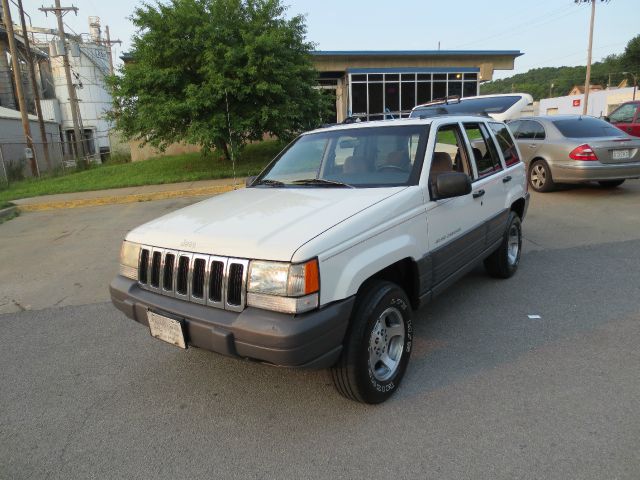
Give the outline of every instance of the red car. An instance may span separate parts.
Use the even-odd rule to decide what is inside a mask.
[[[611,124],[631,135],[640,137],[640,101],[632,101],[621,104],[618,108],[612,112],[608,118]]]

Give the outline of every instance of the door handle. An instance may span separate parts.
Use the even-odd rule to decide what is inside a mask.
[[[510,176],[505,176],[504,178],[503,176],[502,182],[505,183],[506,183],[512,180],[512,177]]]
[[[536,144],[529,144],[528,146],[531,148],[537,148],[538,145]]]
[[[473,198],[477,198],[482,197],[485,193],[486,192],[482,189],[473,193]]]

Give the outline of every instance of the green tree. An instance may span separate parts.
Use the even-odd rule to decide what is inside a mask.
[[[549,96],[551,84],[553,84],[553,96],[566,95],[574,85],[584,85],[586,66],[575,66],[573,67],[547,67],[534,69],[504,79],[491,81],[481,85],[481,94],[518,92],[531,93],[535,100]],[[599,84],[605,86],[616,86],[625,78],[629,79],[628,73],[636,74],[636,78],[640,78],[640,35],[637,35],[628,42],[623,54],[611,54],[592,64],[591,79],[591,84]],[[586,0],[582,3],[587,3],[592,0]]]
[[[640,76],[640,35],[638,35],[630,40],[627,45],[624,52],[620,57],[620,61],[621,67],[625,70],[633,73]]]
[[[110,78],[114,104],[110,117],[127,137],[141,140],[161,149],[178,140],[200,145],[205,149],[218,148],[230,159],[232,150],[239,150],[249,141],[262,139],[265,134],[286,138],[318,124],[325,104],[320,91],[314,88],[318,77],[310,59],[312,44],[305,41],[306,28],[303,16],[284,18],[285,8],[278,0],[172,0],[167,3],[145,4],[137,8],[131,18],[137,29],[130,54],[132,59],[120,70],[119,75]]]

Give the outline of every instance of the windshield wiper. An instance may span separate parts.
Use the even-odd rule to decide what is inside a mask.
[[[278,187],[285,186],[285,183],[282,182],[277,180],[267,179],[263,179],[253,184],[252,186],[263,185],[264,185],[272,187]]]
[[[355,188],[354,186],[341,182],[317,178],[310,178],[308,179],[302,179],[293,181],[292,184],[299,185],[314,185],[328,187],[336,187],[351,188]]]

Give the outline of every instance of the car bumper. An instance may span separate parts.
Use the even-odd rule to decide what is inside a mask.
[[[590,162],[582,162],[576,161],[570,164],[560,164],[552,166],[552,175],[555,182],[576,182],[625,179],[640,178],[640,163],[636,162],[624,164],[605,164]]]
[[[188,345],[233,357],[246,358],[280,366],[306,368],[327,368],[336,362],[342,350],[342,345],[355,298],[351,297],[314,311],[298,315],[280,313],[249,307],[239,313],[191,303],[161,295],[141,289],[135,281],[118,275],[109,286],[113,304],[130,318],[148,327],[147,312],[151,311],[182,320],[185,340]]]

